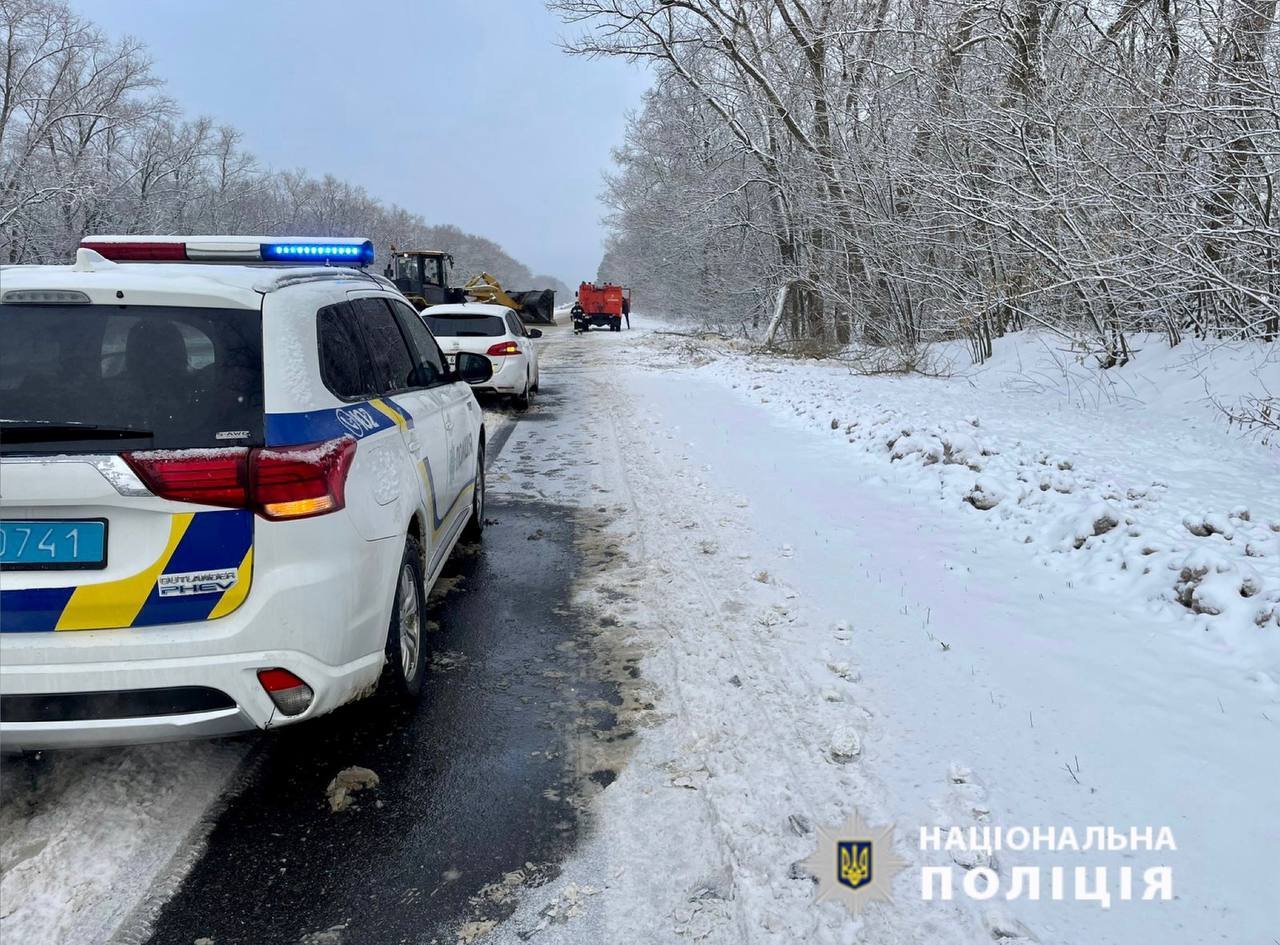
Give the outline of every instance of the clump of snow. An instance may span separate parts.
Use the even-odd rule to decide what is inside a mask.
[[[861,754],[862,748],[861,738],[856,730],[846,724],[837,728],[832,734],[828,748],[828,755],[832,761],[842,764],[848,763],[856,758]]]
[[[362,790],[377,788],[380,782],[379,776],[370,769],[358,766],[351,766],[340,771],[326,788],[326,796],[332,813],[338,813],[350,809],[354,803],[354,795]]]
[[[586,898],[598,894],[600,890],[593,886],[570,882],[541,911],[541,916],[547,924],[563,924],[583,915]]]
[[[995,508],[1001,501],[1003,497],[1003,489],[995,482],[991,480],[977,480],[964,496],[964,501],[976,509],[983,511],[989,511]]]

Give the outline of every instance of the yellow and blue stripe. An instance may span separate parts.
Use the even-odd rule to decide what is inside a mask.
[[[247,510],[171,514],[169,534],[163,551],[150,565],[134,574],[118,580],[65,587],[0,590],[0,633],[127,628],[215,619],[233,612],[247,597],[252,577],[253,513]],[[238,580],[231,588],[219,593],[159,597],[157,581],[161,575],[225,569],[238,568]]]
[[[267,446],[277,447],[294,446],[346,436],[362,439],[396,426],[404,430],[412,430],[414,426],[412,415],[390,398],[376,398],[371,400],[349,404],[342,407],[287,413],[268,413],[265,418],[265,438]]]

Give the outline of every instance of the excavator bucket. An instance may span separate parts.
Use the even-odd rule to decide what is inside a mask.
[[[516,311],[523,321],[545,324],[554,324],[554,290],[505,291],[495,277],[485,271],[469,280],[462,290],[469,296],[476,301],[503,305]]]
[[[554,290],[531,290],[527,291],[514,291],[507,293],[518,305],[517,311],[523,321],[527,323],[546,324],[554,324],[554,303],[555,295]]]

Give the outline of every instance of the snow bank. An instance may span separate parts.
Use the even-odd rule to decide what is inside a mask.
[[[1215,406],[1264,389],[1280,390],[1280,351],[1263,344],[1231,348],[1187,342],[1173,350],[1149,338],[1132,364],[1105,372],[1038,335],[1027,333],[999,340],[993,360],[947,378],[863,378],[831,364],[726,356],[707,369],[786,420],[842,438],[852,448],[885,460],[885,478],[928,493],[938,506],[968,509],[988,531],[1025,546],[1027,557],[1062,570],[1070,581],[1086,583],[1102,595],[1156,602],[1200,635],[1206,645],[1235,657],[1246,668],[1280,682],[1280,448],[1230,430]],[[960,370],[962,353],[953,345],[938,350],[944,368]]]

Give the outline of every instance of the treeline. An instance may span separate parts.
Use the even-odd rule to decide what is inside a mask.
[[[1090,346],[1105,365],[1127,361],[1133,332],[1160,331],[1174,344],[1186,334],[1273,340],[1280,334],[1277,179],[1280,140],[1274,0],[555,0],[550,5],[580,31],[572,49],[582,54],[620,56],[649,63],[657,80],[631,127],[606,190],[614,236],[601,273],[633,284],[650,305],[741,323],[772,339],[832,345],[860,343],[910,356],[928,339],[966,337],[979,360],[990,354],[992,338],[1015,327],[1039,325]]]
[[[370,196],[364,189],[330,176],[314,177],[301,170],[275,171],[262,167],[244,147],[239,131],[204,118],[186,119],[177,103],[164,95],[143,45],[132,39],[113,39],[60,3],[49,0],[0,0],[0,70],[0,261],[11,263],[62,262],[70,260],[82,235],[92,232],[296,235],[362,235],[374,240],[383,259],[390,245],[452,251],[460,278],[486,270],[511,288],[565,288],[556,278],[536,275],[492,241],[446,225],[430,225],[422,216]]]

